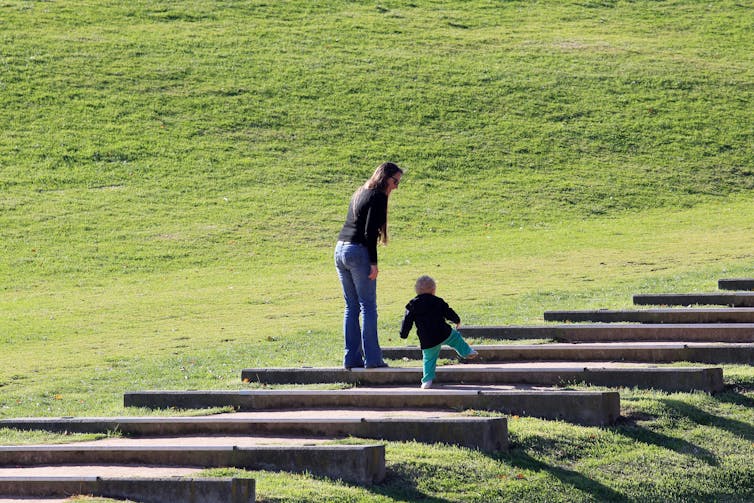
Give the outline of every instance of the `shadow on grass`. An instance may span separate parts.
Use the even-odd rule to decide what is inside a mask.
[[[549,474],[564,484],[568,484],[582,492],[589,494],[597,501],[607,501],[617,503],[621,503],[631,501],[627,497],[603,484],[587,477],[579,472],[549,465],[539,460],[520,450],[515,450],[508,454],[494,457],[507,462],[512,466],[516,468],[544,472]]]
[[[682,401],[667,399],[662,401],[666,406],[687,417],[696,423],[701,425],[717,427],[723,429],[748,441],[754,442],[754,427],[752,424],[715,415],[696,407]],[[745,403],[734,402],[748,407],[752,406],[746,402],[752,400],[744,395],[740,395],[741,399]],[[726,395],[731,395],[731,393],[726,393]],[[732,397],[736,400],[740,399]]]
[[[547,473],[561,482],[570,485],[582,492],[591,495],[596,501],[606,501],[618,503],[628,503],[630,499],[606,486],[575,471],[549,465],[535,458],[520,450],[516,450],[508,453],[485,454],[495,460],[506,464],[515,469],[536,471]],[[418,489],[414,479],[401,469],[387,469],[385,480],[378,485],[367,488],[368,492],[390,497],[393,501],[408,502],[420,501],[438,503],[450,503],[450,500],[430,495]]]
[[[418,489],[414,479],[407,475],[401,470],[387,468],[385,479],[379,484],[366,487],[366,490],[372,493],[389,497],[392,501],[409,503],[410,502],[420,501],[430,503],[451,503],[451,500],[429,495]]]
[[[389,497],[393,501],[402,501],[408,503],[414,501],[425,501],[429,503],[451,503],[451,500],[431,495],[421,491],[416,485],[416,477],[411,476],[412,467],[401,468],[399,464],[397,469],[390,466],[385,472],[385,477],[383,481],[376,485],[362,487],[371,493]]]
[[[730,390],[714,395],[715,399],[721,402],[733,404],[751,408],[754,408],[754,398],[751,397],[739,392],[736,390]]]
[[[669,449],[683,455],[691,455],[711,466],[717,466],[719,462],[715,454],[692,443],[687,441],[659,433],[638,425],[630,419],[626,419],[619,426],[614,429],[615,432],[635,441],[653,445],[665,449]]]

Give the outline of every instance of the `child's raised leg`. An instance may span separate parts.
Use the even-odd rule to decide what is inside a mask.
[[[454,348],[461,358],[474,358],[478,353],[469,346],[458,331],[455,329],[451,329],[451,335],[442,343]]]

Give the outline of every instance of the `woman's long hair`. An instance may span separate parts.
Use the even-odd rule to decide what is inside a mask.
[[[386,192],[388,181],[389,179],[397,174],[403,174],[403,170],[396,164],[391,162],[384,162],[377,167],[372,175],[359,190],[358,193],[359,193],[366,189],[374,189]],[[386,221],[384,225],[379,228],[379,241],[384,244],[388,244],[387,219],[387,209],[386,212]]]
[[[365,188],[372,189],[376,189],[384,191],[386,190],[389,179],[399,173],[402,174],[403,170],[394,163],[390,162],[385,162],[378,166],[371,177],[364,185]]]

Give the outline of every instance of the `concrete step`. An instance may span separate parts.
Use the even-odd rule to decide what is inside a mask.
[[[644,342],[648,341],[669,342],[714,342],[747,343],[754,342],[754,324],[739,323],[733,324],[615,324],[599,323],[595,324],[572,324],[521,326],[465,326],[460,330],[465,338],[510,339],[552,339],[563,342]]]
[[[330,411],[329,416],[313,412],[298,412],[297,417],[271,416],[260,418],[240,417],[236,414],[198,417],[129,417],[107,418],[25,418],[0,420],[0,428],[10,428],[22,430],[41,430],[71,433],[98,433],[117,432],[130,436],[211,435],[229,434],[255,436],[263,439],[277,435],[340,438],[350,436],[391,441],[415,441],[427,443],[443,443],[488,451],[508,450],[507,422],[505,418],[454,416],[441,417],[413,414],[409,417],[379,417],[372,413],[370,418],[362,414],[356,417],[339,417],[338,411]]]
[[[754,323],[754,308],[738,307],[740,308],[664,308],[640,310],[610,310],[606,309],[592,310],[546,311],[543,320],[553,322],[589,322],[612,323],[617,322],[683,324],[698,323]]]
[[[578,383],[597,386],[657,389],[672,392],[682,392],[701,391],[711,393],[723,390],[723,373],[720,367],[694,367],[602,366],[586,367],[576,364],[557,364],[544,367],[540,365],[534,366],[521,363],[514,367],[490,364],[479,365],[443,366],[437,368],[435,381],[444,384],[518,384],[560,386]],[[244,381],[275,384],[347,383],[361,385],[419,385],[423,373],[420,367],[397,367],[373,369],[348,369],[334,368],[268,368],[246,369],[241,372]]]
[[[85,495],[119,499],[126,499],[143,503],[251,503],[255,501],[255,481],[251,479],[221,478],[188,478],[166,477],[161,478],[139,477],[105,477],[81,475],[56,476],[44,475],[30,475],[22,469],[16,469],[17,475],[0,475],[0,500],[5,496],[28,498],[68,497],[72,495]]]
[[[239,410],[326,408],[418,409],[492,410],[511,414],[563,420],[586,425],[604,425],[613,424],[620,414],[620,401],[618,392],[545,390],[529,389],[501,390],[434,389],[394,388],[367,388],[340,390],[253,390],[231,391],[218,390],[200,391],[137,391],[124,393],[124,406],[131,407],[197,409],[215,407],[232,406]]]
[[[174,503],[179,501],[189,503],[249,503],[255,501],[255,484],[253,479],[207,478],[127,478],[121,477],[115,478],[91,476],[40,476],[13,475],[0,477],[0,497],[11,496],[25,498],[48,497],[58,497],[74,495],[86,495],[118,499],[127,499],[144,503]]]
[[[480,362],[572,361],[618,361],[651,363],[690,362],[720,364],[725,363],[754,364],[754,343],[703,343],[681,342],[676,343],[658,342],[621,342],[619,343],[593,343],[571,344],[567,343],[537,344],[475,345],[474,349],[480,353]],[[422,359],[421,349],[415,345],[405,347],[382,347],[383,357],[391,359]],[[456,359],[458,354],[451,348],[446,346],[441,349],[440,358]]]
[[[743,291],[750,290],[748,291],[754,290],[754,278],[732,278],[730,279],[720,279],[718,282],[718,288],[721,290],[736,290]]]
[[[179,439],[180,445],[142,445],[137,441],[126,443],[121,439],[121,445],[104,442],[100,444],[83,444],[0,446],[0,466],[27,466],[75,464],[117,464],[212,467],[233,467],[251,470],[269,470],[310,473],[344,480],[352,483],[368,485],[382,481],[385,475],[385,445],[289,445],[247,446],[229,445],[221,440],[215,440],[218,445],[206,445],[202,442],[191,443],[189,439]]]
[[[754,292],[739,292],[735,293],[700,293],[678,294],[639,294],[633,296],[633,303],[637,305],[679,305],[683,306],[702,305],[725,305],[733,307],[754,307]]]

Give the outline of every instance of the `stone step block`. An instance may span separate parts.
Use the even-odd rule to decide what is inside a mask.
[[[172,466],[231,467],[252,470],[267,470],[311,473],[343,480],[354,483],[368,485],[382,481],[385,475],[385,445],[318,445],[237,447],[227,445],[145,446],[75,445],[61,445],[0,446],[0,466],[27,466],[73,464],[135,464]]]
[[[391,441],[414,441],[428,443],[443,443],[488,451],[508,450],[507,419],[500,417],[465,417],[363,418],[313,417],[305,414],[295,419],[282,417],[258,420],[216,417],[132,417],[110,418],[25,418],[0,420],[0,428],[10,428],[22,430],[41,430],[71,433],[104,433],[116,431],[126,435],[137,436],[216,435],[227,434],[261,436],[273,436],[277,435],[340,438],[350,436]]]
[[[586,425],[612,425],[620,415],[620,400],[617,392],[607,391],[522,390],[426,390],[391,388],[362,388],[343,390],[251,390],[231,391],[219,390],[197,391],[137,391],[124,393],[124,405],[130,407],[198,409],[229,406],[246,411],[257,410],[310,408],[422,409],[491,410],[509,414],[563,420]]]
[[[255,481],[251,479],[223,478],[186,478],[168,477],[164,478],[76,476],[65,477],[25,476],[0,477],[0,498],[7,496],[26,498],[70,497],[72,495],[86,495],[117,499],[126,499],[143,503],[253,503],[255,499]]]
[[[729,363],[738,364],[754,364],[754,343],[709,343],[627,342],[616,343],[579,343],[482,345],[475,345],[474,349],[479,351],[479,362],[572,361],[617,361],[651,363],[691,362],[717,364]],[[383,357],[391,359],[422,359],[421,349],[415,345],[405,347],[383,347]],[[457,353],[451,348],[446,346],[441,349],[440,358],[457,359]]]
[[[749,291],[754,290],[754,278],[731,278],[729,279],[722,279],[718,280],[718,288],[721,290],[730,290]]]
[[[556,365],[552,367],[528,367],[523,364],[517,368],[473,365],[454,367],[441,366],[437,368],[435,381],[444,384],[518,384],[549,386],[560,386],[578,383],[598,386],[655,389],[673,392],[701,391],[711,393],[723,390],[723,373],[720,367],[586,367],[574,365]],[[244,380],[266,384],[290,384],[345,383],[360,385],[408,385],[420,383],[423,373],[421,368],[392,368],[382,369],[306,368],[263,368],[243,370],[242,375]]]
[[[505,340],[512,339],[552,339],[563,342],[646,342],[650,341],[665,342],[713,342],[746,343],[754,342],[754,324],[742,323],[728,324],[722,323],[704,324],[622,324],[596,323],[598,324],[576,324],[517,326],[464,326],[461,331],[465,338],[481,338]]]
[[[621,322],[663,324],[719,323],[754,323],[754,308],[738,307],[740,308],[664,308],[640,310],[610,310],[606,309],[584,310],[546,311],[543,320],[553,322],[589,322],[612,323]]]
[[[705,305],[716,305],[736,307],[754,307],[754,292],[739,292],[735,293],[697,293],[677,294],[673,293],[659,294],[638,294],[633,296],[633,303],[637,305],[677,305],[682,306]]]

